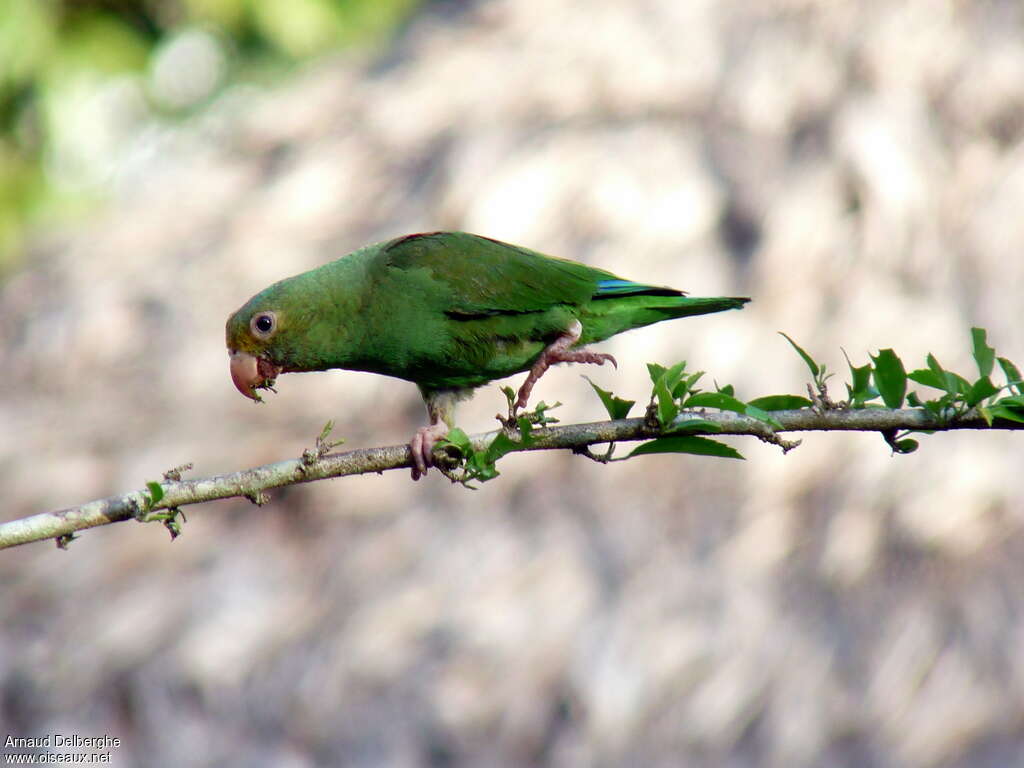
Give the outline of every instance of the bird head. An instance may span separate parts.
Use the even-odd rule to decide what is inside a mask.
[[[275,380],[281,373],[303,369],[301,357],[295,349],[294,342],[303,321],[302,313],[293,310],[297,303],[290,300],[288,281],[282,281],[251,298],[247,303],[229,317],[226,326],[226,341],[230,359],[230,370],[233,383],[242,394],[258,402],[263,401],[257,390],[269,388],[272,392]]]
[[[246,320],[244,308],[231,316],[227,324],[227,344],[230,357],[230,371],[233,383],[242,394],[258,402],[262,401],[257,389],[272,389],[276,378],[284,370],[284,366],[276,361],[272,339],[278,327],[277,312],[273,310],[263,310],[252,314]]]

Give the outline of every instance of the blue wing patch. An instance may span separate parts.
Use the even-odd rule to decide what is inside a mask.
[[[639,295],[652,296],[684,296],[686,292],[666,287],[645,285],[626,280],[616,278],[602,280],[598,282],[594,298],[597,299]]]

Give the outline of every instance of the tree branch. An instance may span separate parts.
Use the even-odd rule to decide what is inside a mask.
[[[180,506],[241,496],[261,505],[266,499],[265,490],[323,479],[411,467],[408,445],[394,445],[322,455],[320,450],[307,451],[303,457],[211,477],[188,480],[169,479],[160,484],[148,483],[149,491],[139,490],[56,511],[42,513],[0,524],[0,549],[52,538],[64,547],[75,531],[130,519],[173,521]],[[719,432],[709,429],[689,431],[685,434],[726,434],[755,436],[788,448],[794,445],[778,439],[778,432],[807,431],[875,431],[891,437],[897,431],[928,431],[1006,429],[1024,429],[1024,424],[997,418],[991,425],[974,412],[945,422],[920,409],[893,410],[878,408],[825,410],[806,408],[771,413],[783,427],[775,430],[762,421],[730,412],[681,413],[676,421],[697,417],[720,427]],[[642,417],[610,421],[538,428],[533,429],[531,445],[521,450],[550,450],[567,449],[583,452],[588,446],[613,442],[644,440],[664,436],[664,432]],[[498,430],[470,437],[475,450],[483,450],[499,434]]]

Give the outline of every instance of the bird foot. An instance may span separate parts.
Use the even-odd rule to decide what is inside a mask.
[[[611,354],[590,352],[584,349],[571,349],[572,345],[578,341],[582,332],[582,325],[576,320],[568,331],[546,347],[532,367],[525,381],[518,392],[518,397],[513,407],[513,418],[516,411],[526,407],[534,386],[551,365],[564,362],[575,363],[585,363],[602,365],[607,361],[617,368],[617,362]]]
[[[420,427],[411,440],[409,446],[413,463],[411,473],[412,479],[416,481],[427,474],[428,468],[433,464],[432,451],[435,444],[447,435],[448,427],[443,421],[437,421],[428,426]]]

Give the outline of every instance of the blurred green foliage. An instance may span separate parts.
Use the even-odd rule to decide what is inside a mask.
[[[18,260],[28,229],[79,208],[84,202],[102,195],[118,160],[114,156],[132,135],[148,125],[181,119],[200,111],[233,83],[278,77],[295,64],[345,47],[371,45],[387,38],[424,0],[0,0],[0,276]]]

